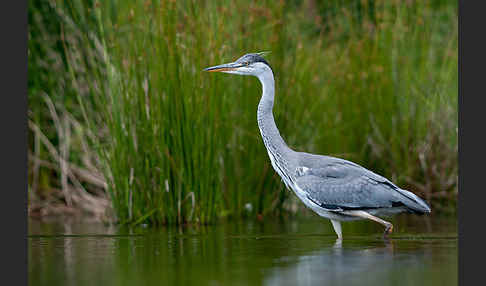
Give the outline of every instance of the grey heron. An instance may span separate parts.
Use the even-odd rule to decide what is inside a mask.
[[[406,211],[417,214],[430,213],[431,209],[424,200],[409,191],[400,188],[387,179],[353,162],[329,156],[294,151],[288,146],[281,136],[274,120],[273,113],[275,90],[275,83],[272,69],[261,53],[249,53],[232,62],[207,68],[204,71],[256,76],[262,84],[262,95],[257,110],[257,120],[261,135],[272,165],[288,189],[292,190],[305,205],[322,217],[330,219],[338,239],[342,239],[341,221],[368,219],[381,224],[385,227],[384,237],[393,231],[393,224],[378,217],[391,215]]]

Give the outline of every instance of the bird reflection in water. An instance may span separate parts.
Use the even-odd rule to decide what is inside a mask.
[[[417,265],[424,262],[423,256],[419,253],[415,253],[419,255],[406,255],[398,254],[398,258],[394,253],[394,246],[392,241],[388,239],[377,241],[372,241],[366,245],[360,244],[354,246],[346,240],[343,245],[343,239],[337,239],[333,244],[322,249],[309,254],[291,258],[278,259],[286,263],[276,263],[277,266],[272,269],[265,280],[265,285],[375,285],[383,285],[383,281],[389,280],[389,275],[395,271],[400,271],[401,268],[410,265]]]

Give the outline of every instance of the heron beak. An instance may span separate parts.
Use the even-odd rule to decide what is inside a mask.
[[[244,66],[242,64],[236,63],[227,63],[229,64],[224,64],[206,68],[202,71],[214,72],[218,72],[231,71],[238,69],[237,68]]]

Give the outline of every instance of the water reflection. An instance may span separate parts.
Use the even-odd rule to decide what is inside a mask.
[[[382,282],[377,285],[382,285],[385,277],[380,277],[380,275],[390,272],[391,268],[397,267],[397,260],[394,256],[393,247],[393,242],[389,240],[383,241],[383,245],[375,245],[356,248],[343,248],[343,241],[338,239],[331,248],[324,247],[323,249],[309,253],[309,254],[291,258],[281,258],[277,263],[285,261],[284,266],[275,266],[270,272],[265,280],[265,285],[295,285],[297,282],[302,285],[320,285],[324,284],[333,285],[351,285],[354,283],[361,285],[376,285],[375,282]],[[419,263],[421,259],[420,256],[413,255],[410,263]],[[401,264],[404,260],[399,258]]]
[[[81,284],[102,285],[283,285],[457,285],[457,241],[455,231],[455,221],[432,221],[429,225],[415,221],[409,224],[405,221],[400,222],[401,230],[388,240],[384,240],[373,224],[352,224],[344,226],[347,236],[342,240],[336,240],[331,226],[319,219],[298,220],[258,223],[254,221],[224,224],[206,227],[153,228],[128,228],[78,223],[47,223],[31,222],[29,226],[29,285],[77,285]]]
[[[359,241],[336,240],[332,246],[324,246],[320,249],[304,255],[284,257],[277,259],[265,278],[263,285],[399,285],[457,285],[457,242],[449,237],[438,237],[414,241],[410,239],[410,235],[403,238],[383,240],[369,240],[364,237]]]

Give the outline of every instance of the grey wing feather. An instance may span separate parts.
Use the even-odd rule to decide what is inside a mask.
[[[411,193],[401,189],[385,178],[362,167],[352,162],[337,158],[325,156],[317,156],[308,154],[305,166],[297,167],[296,174],[296,183],[306,194],[308,199],[328,210],[340,211],[348,209],[362,209],[385,208],[403,205],[420,212],[427,211],[428,207],[422,200]]]
[[[392,207],[394,201],[399,201],[391,191],[391,186],[377,178],[373,178],[355,166],[343,164],[335,163],[319,168],[309,168],[296,177],[296,183],[302,190],[306,192],[309,199],[324,208],[336,210],[353,209]]]

